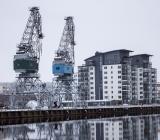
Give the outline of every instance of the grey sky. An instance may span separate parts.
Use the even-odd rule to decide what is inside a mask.
[[[155,55],[152,57],[153,67],[158,68],[158,79],[160,79],[159,72],[160,68],[160,5],[160,0],[0,0],[0,43],[0,81],[15,81],[15,73],[13,69],[13,56],[16,51],[16,46],[20,41],[23,32],[29,15],[28,7],[36,6],[40,6],[40,12],[42,16],[43,32],[45,36],[43,40],[43,53],[41,59],[40,65],[40,69],[41,79],[44,81],[52,81],[52,75],[51,71],[52,67],[52,63],[54,52],[58,47],[62,33],[63,28],[65,23],[63,19],[66,16],[74,16],[75,27],[76,31],[76,35],[75,39],[77,44],[75,47],[76,65],[81,65],[84,59],[91,56],[97,51],[101,51],[103,52],[118,49],[129,49],[135,52],[131,54],[147,53]]]

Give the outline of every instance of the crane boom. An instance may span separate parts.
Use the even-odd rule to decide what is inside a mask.
[[[54,58],[53,65],[52,70],[53,68],[53,74],[55,75],[62,76],[73,75],[74,69],[74,65],[75,61],[74,56],[74,47],[75,43],[74,39],[75,25],[74,27],[73,17],[70,16],[65,18],[66,22],[64,27],[63,32],[58,49],[56,52],[56,57]]]
[[[25,73],[34,73],[38,71],[39,62],[41,53],[42,53],[42,46],[41,39],[43,38],[41,20],[41,16],[39,12],[39,8],[37,7],[32,7],[30,10],[30,15],[27,22],[22,38],[19,45],[18,44],[18,49],[15,56],[14,57],[14,69],[16,72]]]
[[[75,27],[73,21],[73,17],[67,17],[65,18],[66,22],[63,32],[60,42],[59,47],[57,53],[57,55],[64,59],[66,63],[69,63],[74,64],[74,44],[75,46],[74,37]]]

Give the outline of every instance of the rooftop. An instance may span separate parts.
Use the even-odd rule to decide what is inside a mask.
[[[145,56],[149,57],[154,55],[146,54],[136,54],[138,55],[133,55],[129,57],[134,57],[141,56],[144,57],[142,56],[146,57]]]
[[[99,51],[95,52],[95,55],[90,57],[86,59],[85,60],[85,61],[94,57],[98,55],[102,55],[107,53],[118,52],[132,52],[134,51],[124,49],[120,49],[118,50],[114,50],[106,52],[97,52]]]

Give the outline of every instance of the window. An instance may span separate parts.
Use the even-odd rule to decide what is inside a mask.
[[[107,69],[107,66],[105,66],[104,69]]]
[[[105,96],[105,99],[108,99],[108,96]]]
[[[113,68],[111,65],[111,70]]]
[[[106,86],[103,88],[107,89],[109,87]]]
[[[90,84],[93,84],[93,82],[90,82]]]
[[[106,70],[104,73],[105,74],[107,74]]]
[[[105,91],[105,93],[108,93],[108,91]]]
[[[93,75],[93,72],[90,72],[90,75]]]
[[[118,79],[121,79],[121,76],[118,76]]]
[[[118,66],[118,69],[121,69],[121,66]]]
[[[56,70],[60,70],[60,67],[56,67]]]
[[[94,94],[94,92],[89,92],[92,94]]]
[[[92,97],[91,95],[91,99],[94,99],[93,95]]]
[[[107,76],[105,76],[104,79],[107,79]]]
[[[113,71],[111,71],[111,74],[113,74]]]
[[[111,76],[111,79],[113,79],[113,76]]]
[[[118,83],[121,83],[121,81],[118,81]]]
[[[118,74],[122,73],[120,72],[122,71],[118,71]]]
[[[118,91],[118,93],[121,93],[121,91]]]
[[[113,81],[110,82],[113,84]]]
[[[119,86],[118,85],[118,89],[121,89],[123,87]]]
[[[109,82],[105,81],[104,80],[104,84],[107,84]]]
[[[90,77],[91,80],[93,80],[93,77]]]
[[[93,70],[93,67],[90,67],[90,70]]]
[[[119,96],[117,97],[120,99],[123,97]]]
[[[92,87],[90,87],[90,89],[95,89]]]
[[[113,91],[110,92],[113,93]]]

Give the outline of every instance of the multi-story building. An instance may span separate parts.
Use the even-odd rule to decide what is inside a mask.
[[[94,56],[85,59],[85,65],[81,66],[78,67],[78,74],[79,72],[78,83],[84,87],[85,87],[87,92],[86,94],[89,100],[94,101],[96,100],[103,101],[110,104],[129,103],[151,103],[155,100],[156,94],[156,69],[152,68],[152,66],[150,60],[150,55],[145,54],[139,55],[130,56],[130,50],[120,49],[122,50],[116,50],[108,52],[100,53],[102,52],[96,52]]]
[[[129,54],[132,51],[121,49],[123,50],[118,50],[102,53],[96,52],[95,55],[85,60],[85,66],[87,70],[88,68],[88,84],[89,100],[104,100],[108,102],[118,103],[127,102],[130,100],[129,96],[131,92],[131,88],[129,85],[130,80],[129,78],[131,73]]]

